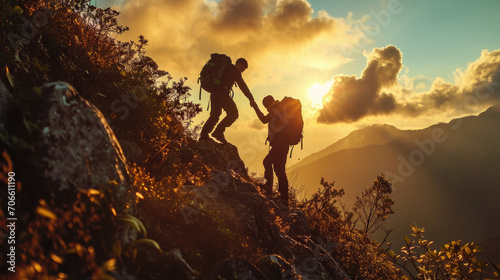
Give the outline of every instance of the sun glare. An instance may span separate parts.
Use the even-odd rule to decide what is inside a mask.
[[[332,81],[327,81],[325,84],[321,85],[317,83],[314,83],[308,90],[308,97],[311,99],[313,108],[314,107],[320,108],[322,107],[322,103],[323,97],[327,94],[330,89],[332,85]]]

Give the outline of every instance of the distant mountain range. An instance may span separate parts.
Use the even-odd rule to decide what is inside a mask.
[[[304,189],[309,196],[318,189],[321,176],[331,182],[335,181],[335,187],[344,189],[346,193],[342,201],[349,206],[382,172],[393,181],[393,197],[396,201],[394,208],[395,214],[390,217],[386,228],[395,228],[389,239],[396,241],[402,240],[404,234],[410,235],[409,223],[415,223],[426,228],[427,238],[435,241],[438,246],[456,239],[465,242],[477,242],[491,236],[500,234],[500,105],[496,105],[477,116],[471,116],[453,120],[449,123],[440,123],[421,130],[400,130],[390,125],[376,125],[355,131],[323,150],[305,158],[299,163],[288,169],[290,176],[295,177],[295,186]]]

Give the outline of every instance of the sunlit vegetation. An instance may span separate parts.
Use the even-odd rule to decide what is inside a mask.
[[[400,253],[396,253],[389,248],[388,252],[395,264],[402,268],[413,279],[428,279],[432,280],[443,279],[500,279],[500,266],[493,263],[478,258],[479,248],[472,243],[462,244],[462,241],[453,241],[445,245],[439,250],[432,248],[433,241],[426,240],[423,235],[426,229],[411,224],[411,237],[404,236],[405,244]]]
[[[111,124],[119,139],[130,139],[141,144],[141,156],[129,159],[140,163],[151,159],[161,150],[160,154],[165,155],[172,151],[183,152],[190,132],[184,128],[201,109],[198,105],[188,101],[189,88],[184,85],[185,78],[175,81],[150,58],[146,54],[147,41],[142,35],[137,42],[120,42],[113,38],[129,29],[118,24],[116,18],[119,13],[111,9],[102,9],[91,6],[89,0],[73,1],[6,1],[6,5],[2,7],[6,24],[2,25],[1,36],[13,40],[2,40],[1,45],[2,75],[11,81],[9,89],[14,95],[25,96],[44,83],[55,81],[64,81],[70,83],[80,94],[98,107]],[[37,29],[36,31],[29,29],[29,25]],[[30,116],[25,114],[24,118],[28,121]],[[177,154],[181,162],[185,158]],[[25,110],[26,114],[32,110]]]
[[[112,181],[108,186],[104,187],[105,192],[94,189],[81,190],[77,193],[75,199],[61,200],[59,196],[58,201],[41,199],[34,205],[26,205],[26,193],[30,187],[17,183],[16,212],[17,217],[16,240],[15,246],[17,250],[18,257],[15,268],[17,279],[35,279],[44,276],[48,279],[83,279],[91,277],[102,278],[115,268],[121,257],[120,251],[116,249],[125,246],[121,240],[116,239],[116,234],[120,223],[120,217],[116,213],[122,213],[129,206],[116,202],[111,194],[116,186]],[[14,170],[14,166],[8,154],[4,151],[0,166],[4,175]],[[0,218],[3,223],[7,220],[3,207],[0,211]],[[5,253],[10,246],[3,241],[0,246]],[[1,202],[7,201],[6,195],[2,194]],[[2,175],[2,183],[8,184]],[[6,271],[5,265],[5,261],[1,266]]]
[[[362,231],[366,234],[371,234],[381,229],[385,221],[389,215],[394,213],[391,207],[394,203],[394,200],[389,197],[392,192],[392,184],[381,175],[377,177],[372,186],[363,192],[361,196],[356,199],[353,209],[356,217],[355,222],[361,221],[362,227]]]
[[[343,209],[340,204],[339,200],[345,193],[343,189],[335,189],[333,184],[326,181],[322,178],[320,183],[322,188],[309,199],[303,202],[302,206],[309,220],[313,233],[329,239],[336,245],[331,253],[343,265],[346,272],[353,279],[401,279],[403,275],[394,265],[387,256],[384,250],[380,249],[378,245],[369,239],[365,231],[356,229],[353,212]],[[391,209],[389,205],[384,204],[375,206],[374,212],[381,212],[388,213],[387,208]],[[381,175],[373,185],[387,184],[391,185]],[[382,189],[373,187],[365,192],[377,192]],[[369,199],[362,196],[363,203],[368,203]]]
[[[393,213],[391,208],[394,202],[390,197],[392,183],[380,174],[374,182],[356,201],[352,211],[345,209],[339,201],[344,194],[344,189],[334,189],[334,183],[325,182],[322,178],[320,182],[322,188],[309,199],[303,202],[301,206],[310,220],[310,224],[314,234],[329,238],[334,245],[331,252],[339,261],[352,279],[412,279],[416,280],[461,279],[500,279],[500,266],[488,260],[480,260],[478,256],[479,248],[472,243],[463,245],[461,241],[453,241],[438,250],[432,248],[433,241],[426,240],[423,235],[426,230],[415,225],[411,226],[412,232],[410,237],[404,236],[405,246],[400,249],[392,247],[391,242],[387,242],[387,237],[380,243],[371,240],[368,235],[382,228],[388,216]],[[391,230],[386,230],[388,236]],[[359,220],[363,221],[358,225]]]

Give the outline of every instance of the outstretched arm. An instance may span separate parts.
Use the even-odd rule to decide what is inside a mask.
[[[249,89],[247,85],[241,76],[241,74],[237,77],[236,81],[238,85],[238,86],[246,97],[252,102],[254,101],[254,98]]]

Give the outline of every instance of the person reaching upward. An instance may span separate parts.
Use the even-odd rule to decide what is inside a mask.
[[[289,186],[285,168],[289,149],[289,141],[284,131],[284,126],[287,125],[283,122],[284,118],[277,109],[280,101],[275,100],[270,94],[263,99],[262,103],[269,113],[264,115],[255,102],[251,103],[260,121],[264,124],[268,123],[268,138],[271,148],[263,161],[265,171],[264,174],[266,181],[264,188],[268,195],[272,194],[274,172],[278,179],[278,190],[280,194],[280,198],[286,206],[288,206]]]

